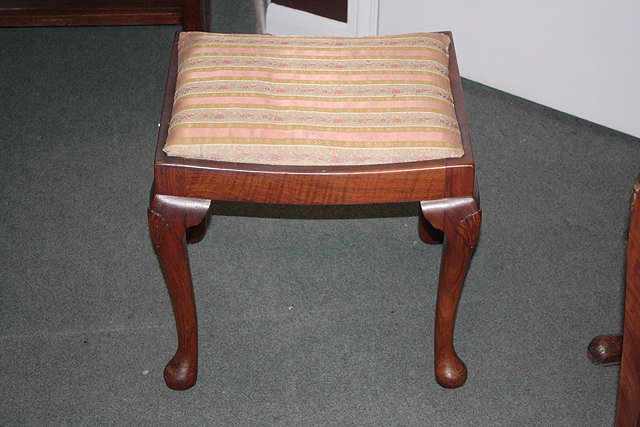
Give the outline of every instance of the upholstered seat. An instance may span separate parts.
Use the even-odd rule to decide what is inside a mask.
[[[435,319],[435,379],[446,388],[460,387],[467,379],[467,368],[454,350],[453,335],[457,308],[471,255],[479,236],[481,217],[470,137],[453,43],[450,33],[430,33],[358,38],[290,37],[180,33],[174,43],[166,88],[154,165],[154,178],[148,215],[150,231],[163,270],[175,316],[179,347],[165,369],[166,385],[177,390],[192,387],[197,378],[198,348],[196,309],[186,245],[201,240],[206,231],[211,204],[219,200],[285,204],[332,205],[416,202],[419,237],[426,243],[443,245]]]
[[[235,162],[287,165],[346,165],[408,162],[462,156],[463,150],[448,75],[448,58],[449,37],[441,33],[355,38],[307,37],[278,37],[258,35],[231,35],[189,32],[182,33],[179,42],[177,84],[172,119],[164,152],[173,156]]]

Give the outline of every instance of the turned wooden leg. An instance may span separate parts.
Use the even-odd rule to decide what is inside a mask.
[[[455,198],[421,202],[422,213],[432,226],[443,231],[445,236],[441,263],[436,310],[435,329],[435,355],[434,359],[436,379],[440,385],[446,388],[454,388],[462,386],[465,382],[467,377],[467,370],[465,365],[456,353],[453,342],[454,330],[458,304],[472,253],[478,239],[481,221],[481,213],[477,198]]]
[[[178,338],[178,347],[174,356],[165,368],[164,375],[167,385],[174,390],[184,390],[194,385],[197,377],[198,349],[196,309],[186,245],[186,231],[191,227],[200,226],[197,237],[202,238],[204,234],[201,224],[206,221],[211,202],[207,200],[160,195],[152,195],[148,214],[150,233],[155,246],[165,279],[174,313]]]
[[[589,344],[588,349],[588,357],[593,364],[600,365],[608,365],[619,364],[621,360],[623,341],[623,335],[601,335],[593,338]]]

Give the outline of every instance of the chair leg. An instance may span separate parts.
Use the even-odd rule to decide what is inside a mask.
[[[206,215],[202,222],[192,227],[186,228],[186,235],[187,243],[192,244],[200,242],[205,236],[208,228],[208,220],[210,216]]]
[[[456,388],[461,386],[465,383],[467,376],[467,370],[465,365],[456,353],[453,343],[454,328],[458,305],[465,278],[472,253],[478,239],[481,221],[481,212],[476,198],[456,198],[421,202],[422,213],[425,218],[434,228],[442,230],[445,236],[441,264],[436,308],[435,331],[435,373],[436,379],[440,385],[446,388]]]
[[[164,275],[174,313],[178,338],[178,347],[174,356],[165,368],[164,375],[167,385],[174,390],[184,390],[194,385],[197,377],[198,349],[196,309],[186,245],[187,228],[198,226],[198,238],[203,238],[206,228],[201,226],[206,220],[211,202],[207,200],[186,198],[153,194],[151,199],[148,215],[150,232]]]
[[[420,239],[425,243],[430,244],[442,244],[444,236],[442,231],[434,228],[424,216],[420,215],[418,222],[418,231]]]
[[[601,335],[593,338],[591,342],[589,343],[587,351],[589,359],[593,364],[600,365],[608,365],[619,364],[621,360],[623,341],[623,335]]]

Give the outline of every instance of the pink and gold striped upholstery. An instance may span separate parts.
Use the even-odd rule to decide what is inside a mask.
[[[178,74],[172,118],[164,151],[171,156],[248,163],[287,165],[348,165],[408,162],[461,156],[463,152],[448,74],[448,55],[449,39],[445,34],[431,33],[357,38],[238,35],[187,32],[180,35]]]

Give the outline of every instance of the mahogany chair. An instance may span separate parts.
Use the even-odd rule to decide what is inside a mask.
[[[9,27],[56,26],[130,25],[182,25],[184,31],[207,31],[209,19],[209,2],[200,0],[94,0],[90,1],[82,0],[1,0],[0,5],[0,26]]]
[[[179,72],[179,33],[173,47],[165,93],[154,165],[154,177],[148,213],[150,231],[165,278],[175,317],[178,339],[177,351],[166,367],[164,373],[166,384],[173,389],[187,389],[196,383],[198,359],[198,340],[195,302],[186,244],[200,241],[205,235],[211,203],[217,201],[236,201],[260,203],[304,205],[350,205],[407,202],[419,204],[422,213],[418,222],[419,237],[426,243],[443,245],[435,318],[435,377],[442,387],[453,388],[463,385],[467,377],[467,368],[455,352],[453,340],[455,319],[459,300],[472,253],[479,236],[481,213],[475,176],[475,168],[460,78],[453,44],[449,45],[446,67],[442,72],[450,81],[455,128],[459,128],[461,156],[382,164],[298,165],[257,163],[249,155],[253,162],[225,161],[170,155],[166,154],[168,137],[179,131],[171,119],[188,108],[177,102],[176,84],[181,95],[188,93],[179,88],[187,79],[182,64]],[[181,125],[197,140],[198,132],[217,134],[219,126],[209,122],[198,129],[192,129],[196,124]],[[206,83],[211,87],[218,83],[214,77]],[[441,38],[451,38],[451,33],[439,33]],[[195,121],[203,118],[195,113],[190,115]],[[204,70],[211,73],[210,64],[203,64]],[[194,80],[203,81],[202,75],[196,75]],[[185,40],[185,50],[193,47]],[[284,38],[279,38],[285,44],[290,43]]]
[[[635,182],[632,200],[632,209],[628,236],[625,301],[623,335],[603,335],[595,337],[588,346],[588,356],[594,364],[608,365],[621,363],[617,399],[615,426],[621,427],[626,426],[640,427],[640,200],[640,176]]]

